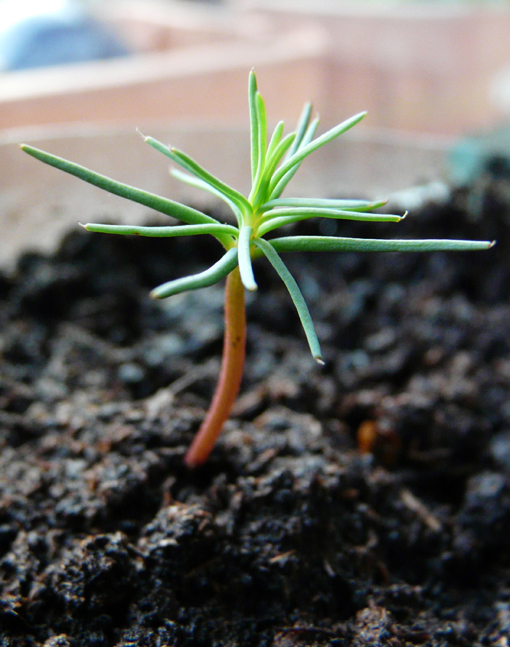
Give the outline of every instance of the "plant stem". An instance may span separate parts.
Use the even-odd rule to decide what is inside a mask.
[[[210,408],[185,457],[185,463],[190,469],[199,466],[206,461],[226,421],[229,417],[240,388],[244,368],[246,337],[246,318],[244,294],[244,287],[241,281],[239,269],[237,266],[227,277],[225,296],[225,329],[221,370],[218,382]]]

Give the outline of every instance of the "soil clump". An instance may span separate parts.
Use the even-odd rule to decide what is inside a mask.
[[[494,177],[469,189],[453,191],[448,203],[427,205],[398,225],[337,224],[337,234],[359,236],[498,239],[498,245],[488,252],[407,254],[291,254],[284,256],[308,303],[320,337],[326,366],[314,365],[289,296],[267,263],[256,264],[259,292],[248,299],[248,351],[245,378],[237,407],[207,465],[193,472],[186,471],[182,458],[209,404],[218,371],[223,329],[221,285],[153,303],[148,290],[165,281],[206,268],[221,252],[209,238],[156,240],[71,232],[53,257],[29,254],[20,259],[16,274],[0,276],[0,641],[2,647],[254,646],[289,647],[295,645],[504,647],[510,633],[510,205],[506,180]],[[320,233],[330,222],[299,225],[300,233]]]

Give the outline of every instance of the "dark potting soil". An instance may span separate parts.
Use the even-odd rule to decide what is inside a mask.
[[[248,358],[242,393],[233,416],[206,466],[191,473],[184,468],[182,459],[212,396],[222,343],[222,285],[152,303],[147,291],[167,279],[203,269],[221,253],[211,238],[152,240],[71,232],[54,256],[25,255],[15,275],[0,275],[0,645],[16,647],[290,645],[507,647],[510,629],[510,213],[507,184],[500,180],[455,193],[447,205],[428,205],[399,225],[366,225],[338,222],[338,235],[499,239],[492,251],[474,253],[289,255],[285,257],[307,300],[322,343],[326,366],[315,366],[286,289],[262,260],[256,269],[260,290],[248,300]],[[300,231],[318,233],[317,225],[307,224]]]

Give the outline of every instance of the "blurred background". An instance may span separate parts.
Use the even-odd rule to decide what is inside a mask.
[[[22,216],[48,223],[48,209],[41,208],[42,200],[52,205],[53,212],[96,210],[98,199],[66,179],[75,197],[66,197],[54,170],[41,169],[12,145],[24,139],[128,182],[186,198],[188,189],[171,186],[165,162],[146,151],[135,133],[137,127],[187,150],[224,179],[245,190],[249,159],[247,136],[248,114],[246,95],[248,72],[254,66],[272,125],[282,118],[292,128],[305,102],[311,100],[319,112],[324,129],[364,109],[369,113],[363,123],[320,155],[302,176],[298,191],[326,194],[380,194],[440,182],[470,182],[492,154],[510,157],[510,0],[38,0],[0,0],[0,161],[3,171],[0,186],[0,216],[13,232]]]
[[[311,98],[319,107],[326,126],[363,108],[370,112],[370,125],[410,132],[455,135],[486,127],[506,117],[510,107],[510,2],[490,0],[201,0],[0,0],[0,128],[74,122],[140,123],[140,119],[168,121],[202,119],[242,123],[246,118],[245,96],[239,89],[245,85],[247,70],[256,66],[270,107],[286,119],[297,117],[302,103]]]

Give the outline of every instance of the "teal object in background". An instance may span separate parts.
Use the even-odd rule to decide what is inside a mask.
[[[461,185],[471,184],[486,173],[496,177],[503,177],[510,178],[510,125],[488,132],[482,133],[462,139],[453,147],[449,157],[450,176],[454,184]]]

